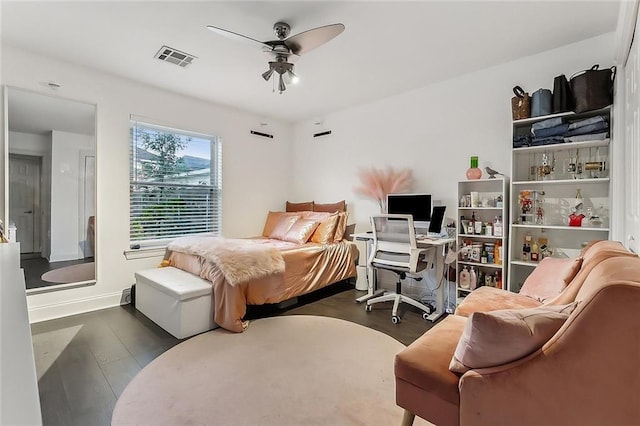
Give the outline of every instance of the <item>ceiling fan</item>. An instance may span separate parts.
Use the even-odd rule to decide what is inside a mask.
[[[294,74],[294,62],[303,54],[333,39],[344,31],[345,26],[341,23],[324,26],[305,31],[289,37],[290,27],[286,22],[276,22],[273,27],[277,40],[263,42],[244,35],[210,25],[206,26],[208,29],[220,35],[243,42],[262,47],[263,51],[268,53],[271,57],[268,70],[261,75],[268,82],[275,71],[279,76],[278,89],[281,95],[286,89],[285,77],[295,84],[299,78]]]

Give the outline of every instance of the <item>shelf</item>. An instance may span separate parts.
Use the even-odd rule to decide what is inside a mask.
[[[575,179],[552,180],[534,181],[513,181],[512,184],[515,185],[543,185],[547,184],[551,185],[572,184],[581,184],[585,183],[587,184],[608,183],[611,179],[607,177],[605,178],[597,178]]]
[[[535,262],[516,260],[512,260],[511,263],[513,265],[523,266],[530,267],[536,267],[539,263],[540,262]]]
[[[512,224],[511,226],[514,228],[519,228],[542,229],[554,229],[574,231],[595,231],[608,232],[610,228],[605,228],[601,227],[597,228],[593,227],[586,227],[582,226],[582,227],[562,225],[546,225],[524,224]]]
[[[458,234],[458,237],[465,238],[481,238],[488,239],[501,240],[505,238],[503,237],[490,235],[476,234]]]
[[[458,207],[459,210],[501,210],[499,211],[503,210],[503,207]]]
[[[505,179],[502,177],[492,178],[494,179],[487,178],[462,180],[458,181],[461,183],[467,183],[486,182],[501,182]]]
[[[513,125],[519,127],[552,118],[561,117],[575,116],[576,118],[600,115],[609,113],[611,106],[609,106],[596,110],[588,111],[580,113],[576,113],[572,111],[540,116],[517,120],[512,121]]]
[[[596,140],[576,142],[569,142],[545,145],[524,147],[518,148],[513,148],[513,152],[514,154],[544,151],[546,152],[551,151],[556,151],[572,149],[577,149],[601,147],[609,146],[610,139],[605,139],[603,140]]]
[[[470,289],[466,289],[461,287],[457,287],[457,291],[459,291],[467,293],[470,293],[474,290]]]
[[[488,263],[472,262],[468,261],[460,261],[459,259],[458,263],[462,265],[468,265],[472,266],[485,267],[497,269],[502,269],[503,265],[502,264]]]

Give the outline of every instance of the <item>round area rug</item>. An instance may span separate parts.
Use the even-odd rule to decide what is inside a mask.
[[[41,280],[44,281],[56,283],[71,283],[95,280],[95,262],[85,262],[87,263],[76,264],[51,270],[45,273],[41,276]]]
[[[194,337],[170,349],[144,368],[130,383],[117,402],[112,418],[112,425],[331,425],[396,425],[401,423],[403,410],[395,405],[394,356],[405,346],[389,336],[357,324],[333,318],[310,316],[284,316],[254,320],[244,333],[237,334],[218,329]]]

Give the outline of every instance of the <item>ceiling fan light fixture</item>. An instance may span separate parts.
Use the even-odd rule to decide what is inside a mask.
[[[263,73],[262,72],[262,76],[265,81],[269,81],[274,71],[274,68],[270,68],[269,70]]]
[[[293,84],[298,84],[300,79],[299,78],[292,70],[293,69],[289,69],[287,70],[287,74],[289,81]]]
[[[280,74],[279,79],[279,83],[278,88],[281,95],[286,89],[286,87],[283,78],[282,74]]]

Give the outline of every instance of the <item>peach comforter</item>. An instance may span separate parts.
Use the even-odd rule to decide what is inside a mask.
[[[308,243],[301,245],[283,241],[259,237],[252,240],[258,243],[277,248],[281,253],[285,263],[285,271],[233,285],[229,284],[220,269],[213,263],[200,256],[181,252],[168,250],[165,258],[171,266],[184,270],[212,282],[214,303],[214,319],[217,324],[226,329],[235,332],[242,332],[248,327],[248,321],[242,320],[246,313],[246,306],[277,303],[308,293],[348,278],[356,276],[356,261],[358,257],[358,249],[354,243],[346,241],[329,244]]]

